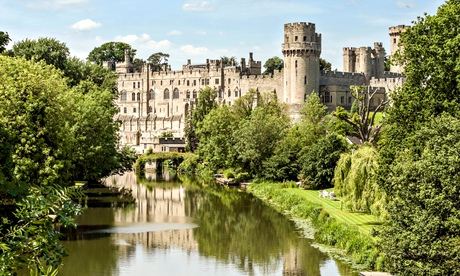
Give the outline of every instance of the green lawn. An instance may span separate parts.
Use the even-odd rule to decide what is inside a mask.
[[[356,225],[360,231],[364,233],[369,234],[372,228],[381,223],[378,220],[375,216],[368,214],[347,211],[347,210],[341,208],[341,204],[339,200],[334,201],[329,199],[319,197],[319,191],[307,190],[303,190],[296,188],[286,188],[289,192],[297,194],[304,198],[310,202],[322,205],[325,210],[328,213],[339,221],[352,225]]]

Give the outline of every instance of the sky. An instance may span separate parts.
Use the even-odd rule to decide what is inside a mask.
[[[169,61],[173,69],[179,69],[189,58],[194,63],[204,63],[206,58],[215,59],[225,56],[247,57],[249,52],[254,52],[254,59],[263,61],[274,56],[282,56],[281,49],[283,34],[283,24],[291,22],[311,22],[316,24],[316,31],[322,34],[322,57],[332,63],[332,68],[342,70],[342,47],[352,47],[371,46],[375,42],[383,42],[388,54],[390,50],[388,28],[395,25],[409,24],[425,13],[434,14],[444,0],[253,0],[73,0],[0,0],[0,31],[7,31],[13,41],[9,46],[26,38],[52,37],[66,43],[72,55],[84,59],[93,48],[110,41],[122,41],[131,44],[137,51],[137,57],[145,59],[151,54],[159,51],[171,54]]]

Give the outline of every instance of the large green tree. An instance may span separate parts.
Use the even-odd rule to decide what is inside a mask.
[[[417,19],[413,26],[406,30],[401,37],[403,51],[398,53],[396,61],[404,65],[406,80],[402,88],[392,94],[393,103],[388,111],[387,124],[381,140],[379,183],[390,200],[388,211],[389,219],[381,236],[384,252],[388,257],[389,270],[402,275],[453,275],[459,272],[459,239],[458,196],[459,182],[456,178],[459,164],[458,157],[458,122],[460,106],[460,42],[459,37],[460,15],[460,0],[447,0],[433,16],[426,15]]]
[[[63,43],[53,38],[40,38],[35,40],[27,39],[21,41],[14,44],[12,50],[14,56],[18,57],[22,57],[29,60],[39,61],[43,61],[48,64],[52,65],[59,69],[63,70],[65,66],[70,53],[68,47]]]
[[[99,65],[106,61],[112,61],[119,62],[124,61],[125,55],[125,50],[127,50],[132,61],[136,53],[136,50],[132,48],[129,44],[122,42],[107,42],[98,47],[94,48],[88,55],[88,61],[93,62]]]
[[[276,56],[275,56],[271,58],[270,58],[265,62],[264,67],[265,69],[264,74],[273,74],[275,70],[280,70],[284,67],[284,63],[282,59]]]
[[[186,148],[189,151],[193,152],[197,149],[199,142],[199,138],[197,135],[197,128],[200,128],[203,121],[206,115],[212,110],[218,106],[216,101],[217,95],[217,91],[214,89],[209,87],[205,87],[198,92],[198,98],[196,104],[192,109],[191,114],[187,114],[186,124],[184,132],[185,132]]]

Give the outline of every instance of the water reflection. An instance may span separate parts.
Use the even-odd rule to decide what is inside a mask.
[[[62,270],[62,275],[355,275],[348,267],[331,259],[310,245],[310,241],[300,237],[292,223],[248,194],[234,190],[207,187],[205,188],[193,181],[159,182],[144,179],[139,182],[133,173],[128,173],[121,176],[113,176],[106,180],[108,185],[130,188],[137,203],[132,206],[123,208],[89,208],[78,220],[80,228],[74,240],[65,241],[69,253]],[[150,179],[160,180],[158,175],[149,175]]]

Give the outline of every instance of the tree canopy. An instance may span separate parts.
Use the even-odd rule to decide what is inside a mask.
[[[107,42],[98,47],[94,48],[88,55],[88,61],[93,62],[99,65],[106,61],[112,61],[119,62],[124,61],[125,50],[127,49],[131,60],[133,60],[137,51],[128,44],[123,42]]]
[[[265,69],[264,74],[273,74],[275,70],[280,70],[284,67],[284,63],[282,59],[277,56],[273,56],[275,57],[270,58],[265,62],[264,67]]]
[[[14,56],[18,57],[22,57],[29,60],[39,61],[43,61],[48,64],[52,65],[56,68],[61,70],[65,69],[66,62],[70,54],[68,47],[63,43],[53,38],[40,38],[36,40],[26,39],[21,41],[14,44],[12,49]]]
[[[0,31],[0,53],[3,53],[6,49],[6,47],[11,40],[8,33],[3,31]]]

